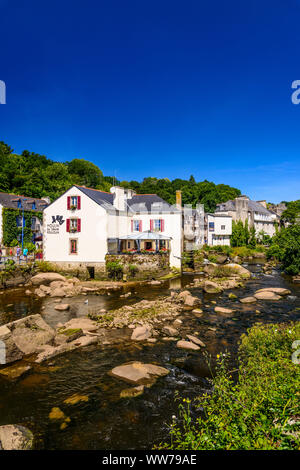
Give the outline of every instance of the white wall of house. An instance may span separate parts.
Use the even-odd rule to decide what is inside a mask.
[[[232,218],[229,216],[223,216],[219,215],[207,214],[207,242],[209,246],[225,245],[230,246],[230,237],[232,233]],[[213,226],[210,227],[210,224],[213,224]]]
[[[4,244],[3,243],[2,236],[3,238],[3,207],[0,203],[0,245]]]
[[[182,233],[182,229],[181,224],[182,216],[180,212],[172,214],[170,213],[160,213],[155,212],[151,213],[135,215],[129,218],[128,223],[128,234],[131,234],[131,220],[142,220],[142,231],[146,231],[150,230],[150,220],[163,219],[164,221],[164,232],[158,232],[159,234],[164,235],[171,238],[170,243],[170,267],[181,267],[181,253]]]
[[[43,228],[44,232],[44,260],[52,262],[81,262],[90,263],[95,262],[104,263],[108,249],[117,249],[116,242],[112,242],[108,248],[108,240],[112,240],[132,234],[131,227],[131,220],[142,220],[142,231],[150,230],[150,219],[164,219],[164,235],[171,237],[170,266],[181,267],[181,213],[167,213],[127,214],[109,213],[77,188],[73,187],[44,210]],[[81,232],[67,233],[66,220],[78,217],[81,221]],[[68,196],[81,196],[81,209],[69,210],[67,205]],[[71,239],[76,239],[78,244],[78,254],[72,254],[70,250],[70,243]],[[56,221],[51,220],[57,216],[62,216],[64,221],[61,225]]]
[[[104,262],[107,251],[107,235],[108,219],[106,211],[100,206],[74,186],[44,210],[43,226],[44,234],[44,260],[52,262]],[[74,233],[67,232],[66,227],[66,220],[72,218],[77,218],[81,219],[81,231]],[[73,211],[67,209],[67,200],[68,196],[81,196],[81,208]],[[71,254],[70,249],[70,239],[77,239],[78,243],[78,254]],[[64,221],[62,225],[56,222],[52,225],[52,217],[63,216]]]

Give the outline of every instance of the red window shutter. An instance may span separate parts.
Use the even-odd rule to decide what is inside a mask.
[[[70,232],[70,219],[67,219],[66,222],[66,231],[69,232]]]
[[[131,232],[133,232],[133,220],[131,220]]]
[[[69,195],[67,198],[67,209],[70,210],[71,202],[71,198]]]
[[[81,219],[77,219],[77,232],[81,232]]]
[[[164,219],[161,219],[161,232],[165,231],[164,230],[164,224],[165,226],[164,222]]]
[[[77,209],[81,209],[81,196],[77,196]]]
[[[139,223],[139,231],[142,232],[142,220],[140,220]]]
[[[150,231],[153,231],[153,221],[151,218],[150,223]]]

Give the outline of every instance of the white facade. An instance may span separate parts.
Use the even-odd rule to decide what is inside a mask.
[[[2,243],[3,231],[3,207],[0,203],[0,244]]]
[[[119,246],[119,238],[129,236],[134,233],[134,225],[132,221],[141,221],[142,232],[150,230],[151,220],[163,220],[163,235],[170,238],[170,266],[181,267],[181,213],[164,202],[160,212],[155,201],[153,211],[149,211],[149,205],[154,195],[137,195],[122,188],[111,188],[111,194],[78,186],[74,186],[44,210],[44,259],[51,262],[76,263],[105,263],[105,254],[110,253],[115,253]],[[80,197],[80,208],[74,208],[72,202]],[[71,199],[71,205],[68,209],[68,203]],[[157,232],[162,234],[162,229]]]
[[[232,218],[231,216],[215,214],[207,214],[207,244],[210,246],[225,245],[230,246],[230,237],[232,234]]]

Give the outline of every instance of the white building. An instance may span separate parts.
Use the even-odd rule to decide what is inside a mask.
[[[192,206],[184,206],[183,217],[184,245],[184,251],[190,251],[202,248],[205,243],[210,246],[223,245],[230,245],[230,238],[232,234],[232,216],[225,214],[219,214],[205,213],[203,204],[198,204],[196,209],[192,209]]]
[[[267,209],[266,201],[252,201],[246,196],[242,196],[217,205],[216,213],[230,215],[235,222],[241,220],[244,224],[247,219],[249,227],[254,227],[257,235],[261,232],[272,237],[276,232],[275,226],[279,221],[279,217],[274,212]]]
[[[217,213],[212,214],[208,213],[206,216],[206,241],[209,246],[225,245],[230,246],[230,238],[232,234],[232,218],[230,215],[216,214]]]
[[[181,222],[181,211],[166,202],[155,194],[143,195],[135,194],[132,190],[119,187],[112,187],[110,193],[75,185],[44,210],[44,259],[51,262],[68,264],[70,266],[83,263],[88,266],[99,265],[104,265],[106,254],[115,254],[125,252],[139,252],[143,253],[170,250],[170,266],[181,267],[181,241],[182,237]]]

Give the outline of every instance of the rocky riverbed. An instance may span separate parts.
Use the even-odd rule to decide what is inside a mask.
[[[10,363],[0,367],[0,425],[20,425],[32,431],[35,437],[35,448],[72,448],[84,449],[119,448],[148,448],[163,437],[166,431],[165,424],[177,410],[173,400],[175,389],[183,396],[192,396],[210,388],[210,372],[205,355],[212,355],[212,367],[216,353],[233,352],[233,362],[239,336],[256,321],[273,322],[300,319],[299,286],[293,284],[276,270],[267,271],[262,264],[255,263],[248,266],[232,267],[227,274],[208,268],[203,276],[184,276],[180,279],[144,285],[114,286],[97,288],[93,285],[83,285],[74,280],[44,278],[28,287],[0,295],[0,305],[4,310],[1,315],[0,339],[6,343],[10,356]],[[53,295],[56,289],[63,289],[63,295]],[[24,303],[21,309],[19,298]]]

